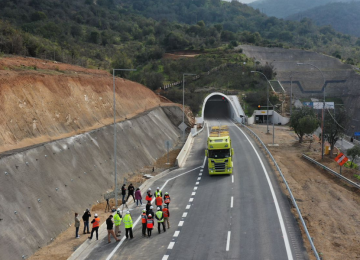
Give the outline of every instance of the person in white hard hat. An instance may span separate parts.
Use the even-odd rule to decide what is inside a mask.
[[[152,196],[153,196],[151,192],[151,188],[149,188],[147,192],[146,198],[145,198],[147,202],[150,202],[151,204]]]
[[[165,224],[164,221],[163,212],[159,206],[157,209],[157,212],[155,214],[155,218],[157,219],[158,225],[158,231],[160,235],[161,231],[160,225],[162,224],[163,228],[163,231],[166,232]]]
[[[147,223],[147,232],[149,239],[151,236],[151,232],[154,226],[154,220],[151,214],[148,214]]]
[[[94,218],[91,223],[93,224],[91,233],[90,237],[87,238],[92,239],[94,231],[95,233],[96,231],[96,238],[98,241],[98,231],[100,224],[100,217],[99,219],[98,214],[95,213],[94,216]]]
[[[120,208],[118,208],[116,214],[115,213],[113,219],[115,226],[115,234],[117,237],[121,235],[120,227],[122,219],[122,217],[120,213]]]
[[[130,239],[133,239],[133,230],[132,232],[133,223],[130,213],[130,211],[126,211],[126,214],[123,219],[124,225],[125,225],[126,237],[128,239],[130,235]]]
[[[157,191],[155,193],[155,197],[159,197],[158,196],[162,197],[162,192],[159,187],[157,187]]]

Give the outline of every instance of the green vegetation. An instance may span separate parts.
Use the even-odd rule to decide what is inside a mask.
[[[291,20],[299,21],[305,17],[312,19],[318,26],[325,26],[329,25],[333,28],[328,27],[328,30],[333,30],[332,28],[338,31],[347,34],[353,35],[359,37],[360,35],[360,29],[359,27],[360,19],[358,15],[360,12],[360,2],[356,1],[351,1],[353,2],[343,3],[338,2],[334,3],[329,3],[325,5],[312,8],[308,10],[286,17]]]
[[[356,156],[360,157],[360,146],[356,145],[355,144],[352,148],[348,149],[346,153],[351,159],[350,163],[350,167],[352,167],[354,165],[353,162],[356,157]],[[356,167],[357,169],[357,164]]]
[[[324,134],[324,137],[326,141],[328,141],[331,147],[330,153],[330,157],[332,157],[335,144],[339,139],[339,138],[343,136],[345,132],[345,127],[348,120],[348,117],[346,112],[344,108],[340,108],[335,110],[336,114],[334,114],[334,112],[329,110],[325,110]]]
[[[302,143],[304,135],[313,133],[317,128],[319,126],[319,122],[313,109],[308,107],[304,107],[302,108],[294,111],[291,116],[290,121],[290,127],[292,127],[299,138],[299,143]]]
[[[356,179],[360,180],[360,175],[355,174],[353,175]]]

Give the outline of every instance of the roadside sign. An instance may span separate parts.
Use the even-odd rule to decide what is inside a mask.
[[[184,132],[187,128],[187,126],[183,121],[178,127],[180,130]]]
[[[360,136],[360,132],[356,132],[355,131],[354,136]]]
[[[348,160],[348,158],[342,153],[340,153],[334,160],[341,166],[345,164]]]

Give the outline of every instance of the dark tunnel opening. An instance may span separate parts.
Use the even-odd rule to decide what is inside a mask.
[[[204,118],[207,119],[218,119],[222,118],[226,119],[231,117],[230,105],[228,100],[224,97],[219,95],[214,95],[208,99],[205,105],[204,114]]]

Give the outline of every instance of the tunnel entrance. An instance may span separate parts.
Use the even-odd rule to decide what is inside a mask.
[[[223,96],[219,95],[214,95],[209,98],[205,104],[204,112],[204,116],[205,120],[208,119],[226,119],[231,117],[230,104],[228,100],[228,99]]]

